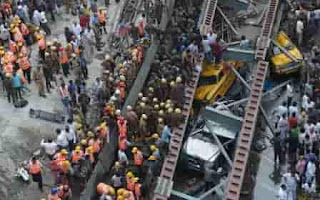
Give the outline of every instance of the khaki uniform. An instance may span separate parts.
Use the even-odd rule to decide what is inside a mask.
[[[38,88],[39,94],[42,95],[44,94],[44,75],[42,71],[43,70],[38,70],[38,69],[34,71],[33,74],[33,79],[35,82]]]
[[[146,120],[145,120],[141,118],[139,122],[139,131],[137,137],[146,137],[148,135],[147,124]]]

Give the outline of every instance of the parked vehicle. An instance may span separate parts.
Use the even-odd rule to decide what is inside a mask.
[[[298,60],[298,62],[295,61],[291,58],[278,47],[275,45],[273,46],[270,59],[272,65],[271,66],[271,72],[274,74],[278,75],[282,75],[294,73],[298,72],[301,66],[302,66],[302,62],[299,61],[303,59],[303,57],[300,51],[285,33],[285,32],[281,31],[276,37],[275,40],[279,45],[280,46],[287,50],[292,56]]]

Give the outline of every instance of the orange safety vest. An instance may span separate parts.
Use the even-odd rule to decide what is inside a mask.
[[[31,162],[30,163],[29,173],[33,175],[41,173],[41,166],[39,161],[37,159],[35,163]]]
[[[23,57],[19,59],[19,65],[22,70],[26,70],[30,68],[31,66],[31,65],[27,57]]]
[[[28,51],[26,47],[24,46],[22,46],[19,53],[23,54],[23,56],[28,56]]]
[[[99,138],[106,138],[107,137],[108,129],[107,127],[103,126],[100,127]]]
[[[118,129],[120,137],[125,137],[126,139],[127,135],[127,123],[124,119],[123,124],[122,122],[121,124],[122,120],[118,120],[117,125],[118,125]]]
[[[17,31],[14,35],[14,40],[17,42],[24,42],[23,36],[19,29],[17,29]]]
[[[83,152],[81,149],[80,152],[74,151],[72,152],[72,156],[71,160],[74,161],[78,161],[82,158],[83,154]]]
[[[29,29],[27,27],[23,22],[20,27],[21,29],[22,34],[25,36],[25,35],[29,35],[30,33]]]
[[[16,53],[17,49],[16,48],[16,43],[14,41],[10,40],[9,41],[9,48],[11,52]]]
[[[39,49],[41,50],[45,50],[46,48],[46,42],[44,38],[41,38],[38,42]]]
[[[65,64],[69,62],[66,50],[62,50],[61,56],[60,59],[60,64]]]
[[[57,160],[57,164],[58,164],[66,160],[66,156],[60,153],[57,154],[56,162]]]
[[[136,154],[135,152],[134,156],[133,154],[134,158],[134,165],[137,166],[142,166],[143,164],[143,155],[141,151],[139,149]]]
[[[68,172],[69,174],[69,168],[70,170],[69,166],[64,165],[63,162],[60,162],[59,167],[63,172],[67,174]]]
[[[104,11],[100,11],[102,12],[99,12],[98,17],[99,23],[104,23],[106,20],[106,13]]]
[[[134,192],[137,197],[141,197],[142,196],[141,193],[141,184],[139,183],[135,183],[135,188]]]
[[[127,139],[125,138],[119,138],[118,144],[118,148],[121,150],[125,151],[127,148]]]
[[[135,183],[133,178],[129,178],[128,180],[127,178],[127,189],[130,191],[134,191],[134,185]]]

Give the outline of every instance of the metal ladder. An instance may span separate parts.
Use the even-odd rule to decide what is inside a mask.
[[[200,31],[202,35],[206,34],[208,31],[208,30],[212,29],[212,26],[214,18],[218,0],[209,0],[207,6],[205,15],[203,24],[201,26]]]
[[[256,59],[259,59],[264,60],[266,56],[267,52],[268,47],[269,49],[270,42],[270,38],[274,24],[279,3],[279,0],[270,0],[269,7],[268,5],[268,10],[264,17],[264,23],[262,28],[262,32],[258,40],[255,56]]]
[[[255,129],[256,121],[258,116],[259,106],[261,101],[264,83],[268,68],[268,62],[263,61],[259,61],[257,67],[251,88],[252,88],[250,99],[246,107],[246,112],[238,140],[238,143],[233,164],[232,169],[229,175],[229,180],[227,189],[226,194],[226,200],[239,200],[240,194],[242,184],[246,169],[246,166],[254,133]]]
[[[264,83],[268,68],[269,62],[264,61],[270,44],[270,37],[272,33],[274,23],[278,7],[279,0],[270,0],[268,10],[265,16],[264,22],[257,46],[255,55],[255,59],[258,60],[257,67],[254,76],[251,88],[251,92],[250,99],[246,107],[246,112],[240,133],[239,135],[237,148],[235,154],[232,169],[229,175],[229,179],[226,191],[226,200],[239,200],[242,184],[246,170],[246,166],[248,159],[253,138],[260,105],[261,101]]]
[[[155,191],[155,196],[154,194],[153,200],[167,200],[170,196],[173,185],[173,179],[180,152],[182,146],[185,130],[188,122],[189,116],[191,110],[195,92],[198,82],[200,76],[200,72],[194,70],[193,75],[191,82],[192,82],[192,86],[186,86],[185,91],[185,102],[183,108],[182,113],[185,119],[184,123],[175,128],[173,128],[167,155],[166,155],[159,178],[157,184]]]

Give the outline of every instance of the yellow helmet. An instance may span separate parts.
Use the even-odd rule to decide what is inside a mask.
[[[80,151],[81,149],[81,148],[78,144],[75,148],[76,151]]]
[[[120,69],[124,67],[123,64],[119,63],[121,64],[118,64],[118,68]]]
[[[23,46],[23,42],[19,42],[18,45],[19,47]]]
[[[82,139],[80,142],[81,145],[87,145],[87,140],[86,139]]]
[[[62,149],[61,152],[61,154],[65,154],[64,155],[68,154],[68,151],[66,149]]]
[[[10,25],[10,29],[11,29],[15,28],[15,24],[11,23]]]
[[[123,188],[121,188],[117,190],[117,196],[122,196],[123,194],[126,190]]]
[[[126,175],[129,179],[130,178],[134,177],[133,173],[130,171],[128,171]]]
[[[5,51],[1,50],[0,51],[0,55],[4,55],[5,53]]]
[[[119,196],[118,195],[117,200],[124,200],[124,197],[123,196]]]
[[[151,144],[150,149],[152,152],[156,150],[158,148],[154,145],[152,145]]]
[[[34,29],[37,31],[41,30],[40,29],[38,26]]]
[[[94,147],[90,146],[86,148],[86,151],[89,153],[93,153],[93,148]]]
[[[87,136],[90,137],[94,137],[94,133],[92,131],[88,131]]]
[[[151,155],[148,159],[148,160],[152,160],[152,161],[156,160],[156,157],[153,155]]]
[[[153,139],[158,139],[159,138],[159,134],[158,133],[154,133],[152,136]]]
[[[2,46],[0,46],[0,50],[4,50],[4,47]]]
[[[114,188],[110,186],[109,189],[108,194],[113,195],[115,195],[115,189]]]
[[[137,147],[133,147],[132,149],[132,153],[137,153],[138,149]]]
[[[139,178],[137,177],[135,177],[134,180],[135,183],[138,182]]]
[[[23,56],[22,52],[21,54],[20,52],[18,56],[20,57],[18,58],[20,58],[24,57]]]
[[[70,163],[69,160],[66,160],[62,162],[62,165],[65,167],[70,167]]]

